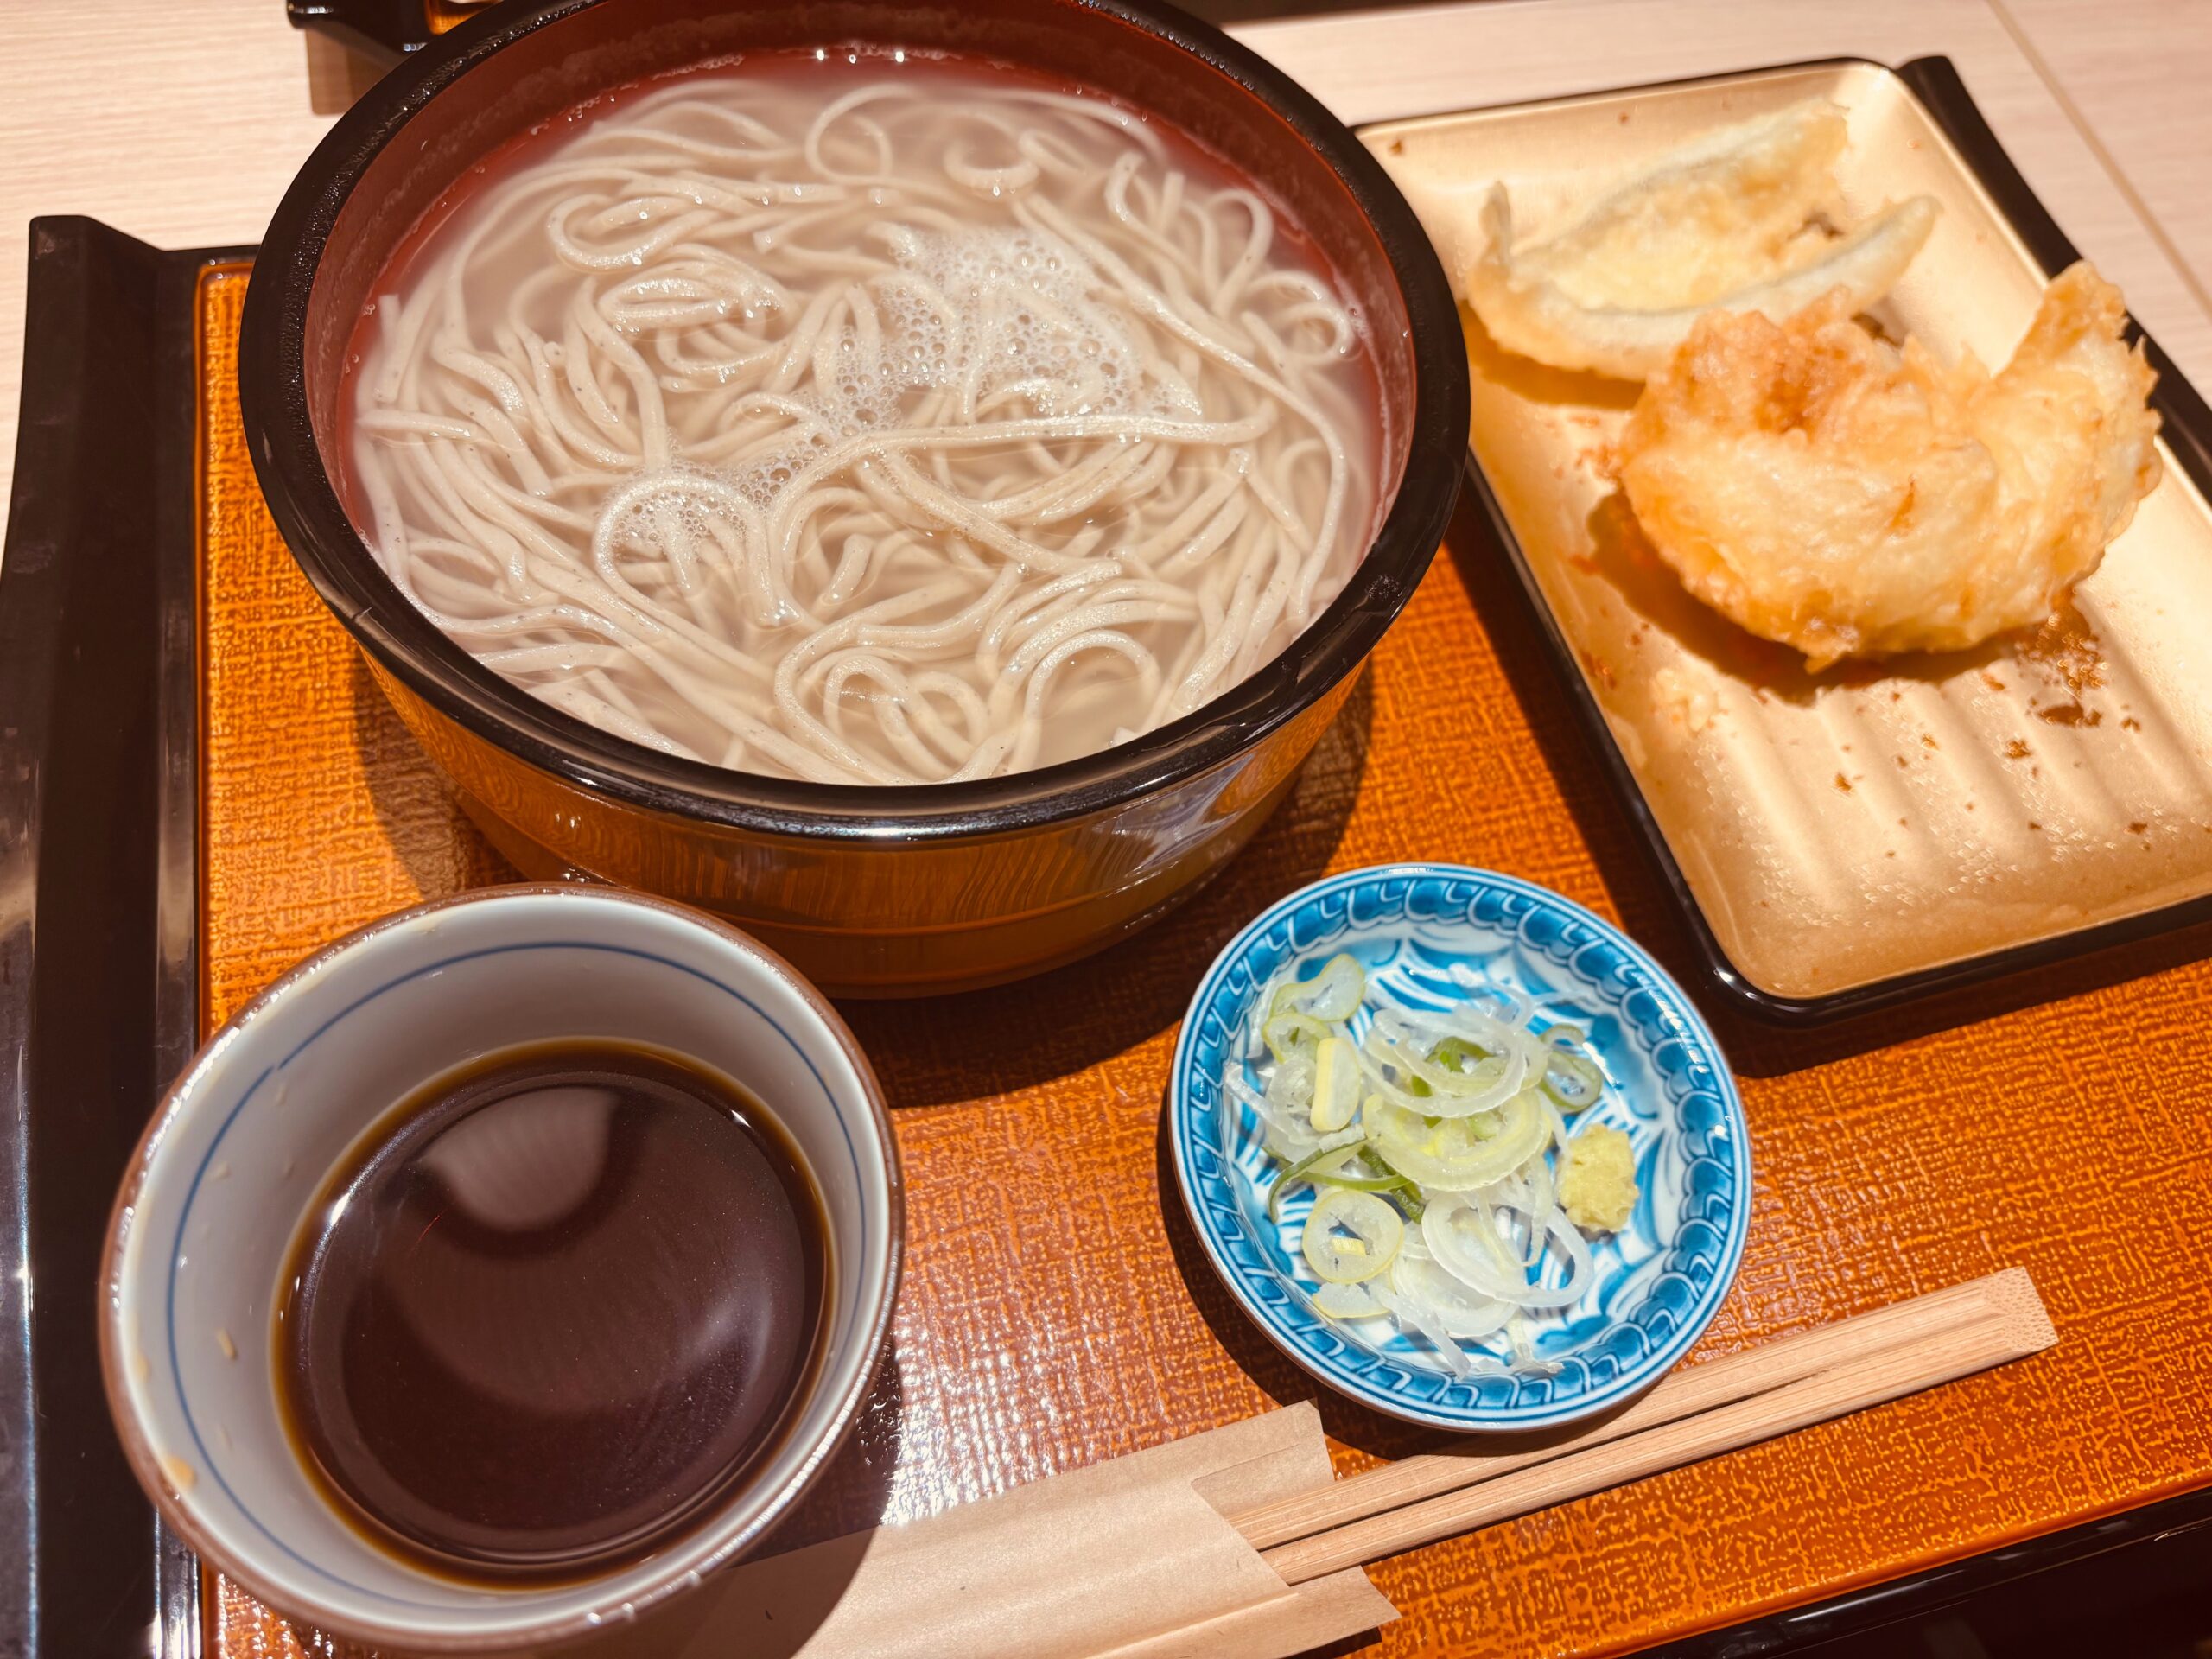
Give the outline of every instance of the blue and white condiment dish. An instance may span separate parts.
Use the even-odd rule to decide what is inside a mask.
[[[1179,1180],[1201,1243],[1234,1297],[1275,1345],[1319,1380],[1364,1405],[1411,1421],[1459,1431],[1520,1431],[1560,1425],[1618,1408],[1655,1382],[1694,1345],[1723,1300],[1743,1255],[1752,1189],[1742,1103],[1718,1044],[1683,992],[1642,949],[1602,918],[1555,893],[1508,875],[1449,864],[1414,863],[1351,871],[1313,883],[1267,909],[1223,950],[1193,996],[1175,1051],[1171,1081],[1171,1138]],[[1318,1282],[1298,1247],[1309,1192],[1293,1197],[1272,1222],[1268,1196],[1281,1167],[1265,1150],[1259,1118],[1224,1088],[1226,1068],[1248,1065],[1249,1021],[1261,992],[1286,970],[1303,979],[1341,951],[1360,961],[1375,988],[1415,1007],[1464,1001],[1469,976],[1531,999],[1537,1021],[1580,1025],[1607,1083],[1601,1101],[1574,1121],[1610,1124],[1630,1135],[1641,1197],[1623,1229],[1592,1238],[1595,1281],[1574,1306],[1531,1319],[1536,1366],[1458,1375],[1426,1338],[1403,1334],[1388,1319],[1332,1322],[1311,1305]]]

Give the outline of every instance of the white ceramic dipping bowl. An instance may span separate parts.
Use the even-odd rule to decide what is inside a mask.
[[[794,969],[742,933],[677,905],[614,891],[543,887],[499,888],[395,914],[295,967],[210,1040],[160,1106],[126,1173],[111,1224],[102,1294],[101,1352],[111,1406],[136,1471],[168,1521],[207,1559],[270,1603],[327,1631],[418,1653],[527,1648],[582,1633],[647,1608],[744,1549],[796,1498],[841,1437],[870,1380],[887,1329],[900,1258],[902,1207],[895,1148],[876,1080],[842,1021]],[[782,1445],[700,1525],[641,1562],[575,1583],[493,1590],[436,1578],[379,1548],[329,1508],[300,1465],[278,1420],[272,1362],[272,1305],[287,1253],[328,1173],[378,1116],[444,1071],[495,1049],[553,1038],[616,1039],[661,1046],[734,1079],[771,1109],[805,1158],[827,1212],[830,1242],[829,1328],[814,1382]]]

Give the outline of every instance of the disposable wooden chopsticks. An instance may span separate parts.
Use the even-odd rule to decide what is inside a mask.
[[[1231,1522],[1287,1581],[1295,1584],[1888,1401],[2050,1347],[2056,1335],[2025,1271],[2014,1268],[1672,1373],[1627,1410],[1559,1444],[1511,1453],[1427,1456],[1408,1459],[1287,1500],[1232,1515]]]

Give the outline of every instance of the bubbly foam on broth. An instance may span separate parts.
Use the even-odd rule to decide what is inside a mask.
[[[372,547],[407,596],[479,660],[560,709],[658,750],[753,772],[849,784],[930,782],[995,775],[1084,755],[1195,710],[1279,652],[1336,594],[1373,533],[1380,432],[1376,383],[1357,316],[1305,240],[1229,167],[1139,112],[972,60],[772,53],[634,89],[579,111],[499,165],[397,261],[365,322],[350,390],[352,496]]]

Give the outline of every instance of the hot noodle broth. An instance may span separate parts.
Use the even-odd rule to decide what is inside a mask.
[[[1372,537],[1382,429],[1363,324],[1314,250],[1249,181],[1154,118],[1020,71],[967,59],[764,52],[599,100],[525,140],[431,221],[378,286],[351,366],[350,504],[385,570],[429,618],[485,664],[571,715],[656,749],[749,772],[845,784],[931,782],[987,777],[1083,756],[1194,711],[1279,652],[1335,596]]]

